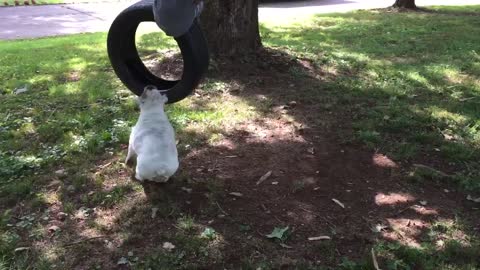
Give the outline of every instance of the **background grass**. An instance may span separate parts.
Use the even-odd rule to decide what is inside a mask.
[[[461,188],[468,190],[479,190],[480,186],[480,121],[480,63],[478,26],[479,18],[464,12],[479,12],[479,6],[469,6],[468,8],[452,7],[442,8],[432,7],[433,13],[406,13],[360,12],[346,14],[318,15],[312,20],[298,20],[285,25],[278,25],[263,28],[264,42],[268,45],[288,50],[297,56],[310,58],[328,74],[332,75],[329,87],[337,93],[335,109],[349,110],[353,107],[352,114],[355,119],[352,124],[356,132],[356,137],[370,147],[383,150],[401,160],[420,161],[418,157],[427,155],[445,161],[452,166],[452,180],[458,183]],[[321,100],[324,93],[313,90],[309,98]]]
[[[441,184],[472,192],[480,192],[480,16],[471,16],[470,12],[480,12],[480,6],[435,8],[433,13],[389,13],[373,11],[320,15],[309,18],[286,20],[282,24],[265,22],[261,29],[264,45],[286,51],[293,57],[308,58],[322,71],[325,89],[311,88],[306,96],[296,96],[297,100],[316,103],[324,109],[350,112],[353,132],[346,140],[360,142],[363,147],[378,149],[405,163],[425,162],[426,157],[450,176],[439,176],[432,172],[412,171],[412,178],[418,181],[437,181]],[[104,158],[124,158],[121,146],[127,143],[129,130],[136,120],[136,107],[132,94],[124,88],[111,70],[106,53],[104,32],[43,39],[0,42],[0,224],[0,269],[50,269],[55,260],[65,249],[29,253],[15,252],[15,248],[40,242],[47,236],[41,233],[45,226],[39,215],[40,206],[61,201],[64,212],[73,213],[82,206],[89,208],[117,206],[130,193],[140,192],[139,186],[130,182],[120,182],[116,187],[106,190],[102,188],[109,174],[91,174],[92,166]],[[200,108],[191,98],[169,107],[168,112],[180,139],[180,148],[184,149],[201,140],[213,141],[221,135],[220,129],[248,118],[257,117],[258,113],[247,100],[233,97],[227,99],[213,96]],[[433,240],[426,240],[424,249],[416,249],[389,243],[377,242],[375,249],[387,269],[476,269],[480,267],[478,241],[473,236],[467,244],[453,240],[439,253]],[[185,249],[169,253],[156,251],[143,258],[144,264],[136,267],[196,267],[208,262],[196,261],[195,254],[206,254],[204,258],[218,254],[211,247],[211,240],[201,238],[194,220],[187,216],[177,222],[182,231],[173,236]],[[138,38],[140,51],[150,52],[169,48],[174,44],[155,32]],[[354,262],[346,258],[339,269],[370,269],[371,265],[360,261]],[[210,80],[205,83],[204,91],[218,92],[228,87],[225,82]],[[459,223],[432,228],[432,235],[443,233],[453,235]],[[52,178],[62,178],[62,189],[58,194],[49,192]],[[253,262],[244,257],[246,268],[255,265],[276,268],[268,262]],[[76,198],[68,190],[82,194],[94,189],[95,195]],[[303,73],[292,67],[292,78],[302,80]],[[14,90],[27,85],[28,92],[15,96]],[[112,174],[120,169],[120,161],[109,169]],[[21,204],[28,212],[16,213],[16,207]],[[468,232],[473,228],[461,228]]]

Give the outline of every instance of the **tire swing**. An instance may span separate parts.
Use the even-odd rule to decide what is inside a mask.
[[[111,64],[116,74],[125,86],[138,96],[142,94],[146,86],[151,85],[166,93],[169,103],[177,102],[187,97],[198,85],[209,65],[209,55],[206,41],[196,18],[199,14],[202,6],[196,5],[192,1],[162,0],[142,0],[127,8],[118,15],[110,27],[107,40],[108,53]],[[166,34],[174,37],[180,49],[183,60],[183,73],[180,80],[165,80],[154,75],[146,68],[139,56],[135,43],[135,36],[138,25],[142,22],[152,22],[155,21]]]

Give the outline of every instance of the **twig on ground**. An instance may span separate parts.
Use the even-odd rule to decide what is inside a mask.
[[[225,211],[223,209],[216,200],[215,203],[219,209],[222,213],[228,216],[229,214]]]
[[[371,249],[371,253],[373,265],[375,269],[376,270],[382,270],[379,267],[377,259],[373,248]]]
[[[79,244],[93,240],[102,238],[106,238],[108,236],[95,236],[97,237],[92,237],[76,241],[63,245],[63,247],[68,247]]]

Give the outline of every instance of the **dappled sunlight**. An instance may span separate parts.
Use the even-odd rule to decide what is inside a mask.
[[[432,208],[419,205],[414,205],[410,208],[412,209],[417,213],[421,215],[428,215],[435,216],[439,215],[439,212],[435,209]]]
[[[375,153],[372,158],[373,164],[375,164],[377,166],[387,168],[397,168],[398,166],[396,163],[387,156],[386,155]]]
[[[382,193],[378,193],[375,197],[375,203],[380,206],[387,205],[391,205],[402,204],[414,201],[416,200],[416,198],[409,194],[395,193],[386,194]]]
[[[50,262],[65,268],[122,268],[117,264],[123,257],[132,268],[237,268],[241,265],[273,269],[316,266],[337,267],[343,258],[360,261],[364,251],[384,240],[395,250],[412,247],[426,257],[435,249],[448,249],[450,241],[459,241],[461,247],[475,247],[475,224],[477,216],[457,186],[443,190],[445,182],[464,173],[475,177],[474,158],[464,156],[465,163],[445,162],[439,154],[459,158],[462,151],[477,135],[475,97],[473,68],[463,56],[451,55],[451,49],[457,49],[456,40],[440,51],[437,28],[448,27],[449,21],[430,23],[431,16],[361,12],[347,14],[297,18],[293,25],[282,21],[283,26],[266,23],[262,26],[263,43],[272,46],[251,58],[215,63],[206,79],[189,99],[165,107],[176,132],[181,163],[179,171],[167,185],[139,184],[131,180],[133,169],[123,166],[130,128],[139,116],[135,96],[122,86],[109,66],[105,51],[104,34],[39,41],[44,49],[32,44],[39,51],[27,58],[20,53],[15,61],[33,63],[23,66],[24,74],[0,67],[0,77],[5,78],[4,111],[0,111],[0,138],[1,172],[9,179],[0,189],[3,210],[12,208],[13,212],[0,215],[0,227],[18,234],[21,242],[11,242],[7,256],[18,258],[15,248],[23,245],[35,248]],[[172,76],[181,72],[174,40],[157,33],[136,36],[139,51],[158,73],[170,72]],[[447,177],[435,178],[433,174],[409,180],[408,171],[418,163],[445,170]],[[11,91],[24,82],[33,83],[40,90],[12,96]],[[267,237],[275,228],[288,228],[287,232],[277,238]],[[379,253],[382,270],[393,256]],[[63,55],[49,54],[57,48],[64,48]],[[398,260],[409,266],[408,255]],[[464,50],[476,50],[472,41]],[[452,143],[449,153],[443,138]],[[47,211],[46,216],[26,216]],[[36,62],[43,64],[38,74]],[[306,240],[320,235],[321,240]]]
[[[432,106],[428,108],[425,109],[430,112],[431,116],[432,117],[438,120],[440,120],[448,124],[456,126],[456,125],[461,126],[463,126],[470,121],[472,120],[470,119],[464,115],[457,113],[451,112],[446,109],[436,106]]]
[[[391,232],[382,232],[382,236],[387,239],[394,241],[400,242],[404,245],[411,247],[420,248],[421,246],[420,242],[417,239],[424,229],[430,226],[429,223],[419,219],[414,219],[400,218],[392,219],[387,219],[389,225],[392,230]]]

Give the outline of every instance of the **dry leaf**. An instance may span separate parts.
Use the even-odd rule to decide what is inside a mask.
[[[283,243],[278,244],[284,248],[291,249],[292,247]]]
[[[472,201],[478,203],[480,203],[480,197],[476,198],[474,198],[470,195],[468,195],[467,198],[467,200]]]
[[[259,185],[260,184],[271,176],[272,172],[273,171],[269,171],[263,175],[256,183],[256,185]]]
[[[153,208],[152,209],[151,217],[153,220],[156,216],[159,209],[160,208],[155,207]]]
[[[167,250],[170,251],[174,249],[175,247],[172,243],[168,242],[164,242],[162,247]]]

